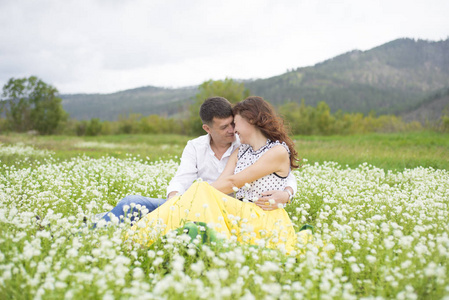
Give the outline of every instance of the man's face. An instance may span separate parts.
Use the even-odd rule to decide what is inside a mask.
[[[234,118],[232,116],[223,119],[214,117],[211,125],[204,124],[203,127],[210,135],[213,141],[220,144],[231,143],[235,141],[234,122]]]

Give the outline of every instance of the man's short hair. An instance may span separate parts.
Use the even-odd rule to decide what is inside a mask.
[[[213,118],[217,118],[224,119],[233,116],[232,107],[230,102],[226,99],[222,97],[212,97],[205,100],[203,104],[201,105],[199,114],[203,124],[211,125]]]

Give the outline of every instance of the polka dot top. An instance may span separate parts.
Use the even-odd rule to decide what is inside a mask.
[[[287,177],[282,177],[274,173],[273,173],[249,183],[249,188],[245,185],[237,191],[235,198],[242,199],[244,198],[252,201],[261,196],[262,192],[273,190],[284,190],[287,181]],[[237,162],[234,174],[238,173],[255,163],[264,153],[275,146],[280,145],[284,146],[290,154],[288,146],[285,142],[280,143],[279,141],[273,142],[271,140],[267,140],[267,144],[256,151],[248,144],[242,144],[239,149]]]

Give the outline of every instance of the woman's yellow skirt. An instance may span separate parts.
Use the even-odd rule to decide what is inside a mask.
[[[225,194],[212,187],[206,182],[195,182],[183,195],[174,197],[136,223],[126,238],[146,246],[150,245],[163,235],[171,231],[182,227],[188,222],[203,222],[216,231],[219,236],[237,240],[242,243],[284,250],[288,253],[294,249],[297,242],[297,236],[287,212],[283,209],[278,209],[270,211],[264,211],[254,203],[241,201]]]

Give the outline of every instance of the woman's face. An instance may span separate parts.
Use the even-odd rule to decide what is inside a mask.
[[[255,126],[251,124],[244,118],[237,114],[234,117],[235,131],[239,136],[241,143],[249,143],[249,139],[252,133],[254,132]]]

